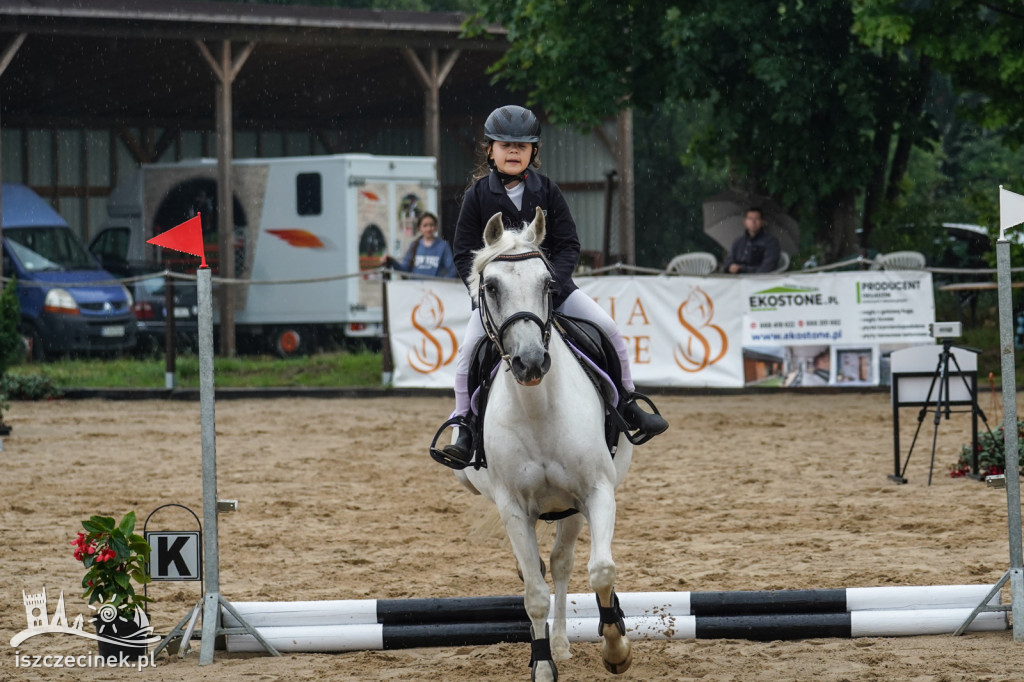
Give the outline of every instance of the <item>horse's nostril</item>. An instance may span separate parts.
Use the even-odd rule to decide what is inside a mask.
[[[549,353],[545,351],[543,358],[541,369],[542,374],[546,374],[549,370],[551,365],[551,361]]]

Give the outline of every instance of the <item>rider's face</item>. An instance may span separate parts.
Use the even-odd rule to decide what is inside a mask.
[[[533,144],[526,142],[514,142],[494,141],[491,146],[490,155],[499,171],[511,175],[518,175],[526,169],[531,159]]]

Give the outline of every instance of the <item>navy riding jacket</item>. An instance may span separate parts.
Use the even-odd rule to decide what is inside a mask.
[[[554,307],[558,308],[577,287],[571,278],[579,259],[580,247],[576,226],[563,195],[555,183],[533,170],[528,170],[526,177],[521,209],[516,209],[494,171],[474,183],[465,194],[454,237],[454,258],[459,275],[467,285],[471,271],[474,251],[484,246],[483,232],[487,222],[495,213],[502,213],[504,227],[518,229],[534,220],[536,208],[540,207],[546,215],[546,234],[540,248],[553,266],[555,280]]]

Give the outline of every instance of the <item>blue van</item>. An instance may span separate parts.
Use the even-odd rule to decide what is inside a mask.
[[[2,188],[2,269],[4,278],[17,277],[22,332],[28,341],[33,358],[39,360],[47,356],[100,351],[123,351],[136,346],[137,325],[130,294],[110,273],[104,271],[64,220],[48,203],[23,184],[3,183]]]

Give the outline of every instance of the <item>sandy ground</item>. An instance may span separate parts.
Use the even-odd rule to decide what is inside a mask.
[[[619,591],[751,590],[994,583],[1008,568],[1005,494],[974,481],[948,478],[947,469],[970,434],[967,416],[956,416],[939,427],[934,483],[926,486],[933,421],[929,414],[903,486],[892,484],[892,414],[887,393],[780,394],[660,397],[659,402],[673,428],[637,451],[629,478],[620,488],[615,553]],[[220,516],[221,591],[230,601],[427,597],[516,594],[521,590],[505,536],[486,529],[487,504],[458,486],[450,472],[429,460],[425,445],[451,404],[447,397],[418,398],[231,400],[217,403],[219,497],[239,499],[239,512]],[[249,680],[363,679],[370,680],[527,680],[529,647],[524,644],[332,654],[290,654],[281,658],[217,651],[215,665],[199,667],[197,652],[182,660],[160,657],[156,669],[139,672],[17,669],[9,639],[26,626],[21,594],[47,588],[51,610],[63,589],[69,615],[90,613],[80,596],[81,571],[68,544],[87,515],[135,510],[143,517],[160,504],[176,502],[202,512],[198,403],[174,401],[111,402],[91,400],[15,403],[7,417],[15,432],[3,442],[0,516],[6,552],[1,552],[0,679],[64,679]],[[951,636],[752,642],[736,640],[636,641],[633,666],[624,680],[1024,680],[1024,649],[1008,631]],[[199,597],[197,583],[163,583],[153,586],[151,618],[159,634],[167,632]],[[612,679],[601,667],[597,644],[574,644],[574,658],[559,665],[562,681]],[[22,654],[91,653],[96,645],[81,638],[52,634],[33,637],[19,647]],[[581,544],[570,591],[586,592],[586,546]],[[185,518],[170,511],[154,518],[151,529],[190,529]],[[917,422],[912,408],[903,412],[904,453]],[[982,402],[994,427],[999,421],[986,394]]]

